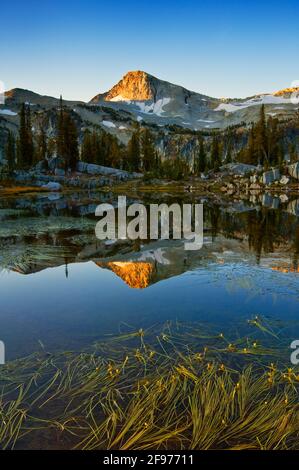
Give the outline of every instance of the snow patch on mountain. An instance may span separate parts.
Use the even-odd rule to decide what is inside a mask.
[[[118,95],[110,99],[111,102],[127,102],[129,105],[131,102],[132,101],[126,98],[121,95]]]
[[[106,120],[102,121],[102,124],[107,127],[110,128],[116,128],[116,126],[113,122],[109,121],[104,121]]]
[[[161,116],[164,111],[163,109],[166,105],[170,103],[171,99],[166,97],[161,99],[160,99],[156,102],[150,103],[152,104],[148,104],[145,102],[136,102],[135,104],[139,107],[140,111],[146,114],[150,114],[148,113],[154,114],[158,116]]]
[[[5,115],[12,116],[16,116],[17,114],[17,113],[12,111],[8,109],[1,109],[0,112],[0,114]]]
[[[253,106],[259,105],[263,105],[284,104],[284,105],[292,103],[290,99],[278,96],[270,95],[263,95],[261,96],[252,98],[246,101],[237,103],[238,102],[230,103],[221,103],[218,107],[213,110],[216,111],[223,111],[231,113]]]

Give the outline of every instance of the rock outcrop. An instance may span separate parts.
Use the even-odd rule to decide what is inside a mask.
[[[297,162],[288,166],[288,171],[291,177],[292,176],[294,178],[299,180],[299,162]]]
[[[135,100],[140,101],[146,100],[150,100],[154,99],[155,90],[154,83],[155,78],[142,71],[135,71],[133,72],[129,72],[109,91],[105,97],[105,101],[111,101],[119,99]]]
[[[276,181],[280,180],[280,176],[281,177],[279,169],[273,169],[263,173],[262,183],[266,185],[271,184],[275,181]]]

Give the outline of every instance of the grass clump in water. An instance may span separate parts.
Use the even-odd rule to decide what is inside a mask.
[[[159,449],[163,450],[192,449],[298,449],[299,415],[298,387],[299,379],[295,370],[276,364],[280,352],[273,347],[264,347],[248,337],[233,342],[222,334],[208,333],[199,325],[176,325],[167,325],[159,334],[153,330],[128,333],[96,344],[89,350],[81,353],[39,354],[6,365],[1,371],[2,392],[0,402],[0,442],[2,448],[37,448],[36,437],[43,435],[42,446],[87,449]]]

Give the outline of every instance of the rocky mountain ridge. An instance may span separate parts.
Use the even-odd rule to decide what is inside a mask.
[[[151,129],[155,135],[156,146],[161,156],[179,153],[191,161],[198,150],[198,140],[197,131],[211,132],[215,130],[222,130],[232,127],[242,127],[258,120],[261,105],[265,104],[266,117],[276,117],[280,120],[292,119],[298,111],[298,105],[291,99],[299,92],[299,88],[287,88],[271,94],[261,94],[243,99],[223,99],[210,97],[157,78],[143,71],[133,71],[127,73],[118,83],[105,93],[98,94],[87,103],[63,100],[63,105],[69,108],[76,123],[81,141],[85,130],[102,130],[117,137],[122,144],[127,144],[138,123]],[[0,105],[0,161],[8,130],[17,134],[19,125],[19,113],[22,102],[31,106],[33,131],[38,129],[42,121],[49,137],[55,137],[55,122],[60,99],[41,95],[29,90],[16,88],[5,93],[5,104]],[[236,144],[240,147],[245,143],[241,133]]]
[[[90,115],[98,114],[97,118],[90,120],[111,130],[115,129],[114,122],[121,113],[127,113],[127,117],[139,122],[143,121],[162,127],[168,125],[175,125],[192,130],[213,129],[222,129],[245,122],[249,123],[258,119],[260,105],[265,104],[267,115],[281,118],[292,117],[297,110],[298,104],[293,99],[299,92],[299,88],[288,88],[269,94],[259,94],[245,99],[231,98],[223,99],[211,97],[188,90],[184,87],[161,80],[143,71],[130,71],[118,83],[105,93],[101,93],[92,98],[88,103],[77,101],[64,101],[65,105],[73,108],[82,105],[75,111],[82,115],[88,111]],[[17,88],[5,93],[6,103],[0,106],[0,117],[12,118],[17,111],[20,103],[26,102],[39,109],[46,109],[59,105],[59,99],[48,96],[43,96],[28,90]],[[99,107],[114,110],[114,116],[111,120],[102,118]]]

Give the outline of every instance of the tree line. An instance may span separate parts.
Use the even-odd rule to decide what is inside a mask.
[[[64,163],[64,169],[74,171],[79,158],[84,162],[120,168],[130,171],[150,171],[156,169],[158,156],[155,148],[153,134],[147,129],[141,129],[137,124],[127,147],[119,142],[117,137],[100,129],[91,130],[87,129],[84,132],[81,145],[79,145],[79,135],[76,123],[69,110],[63,106],[61,97],[57,116],[55,133],[54,137],[48,137],[45,124],[41,123],[36,130],[32,127],[31,110],[29,104],[22,104],[20,111],[20,123],[17,138],[11,130],[8,135],[5,152],[9,172],[16,170],[28,170],[41,160],[45,162],[55,153]]]
[[[9,172],[18,169],[28,170],[39,161],[47,162],[47,159],[56,154],[63,162],[65,171],[74,171],[79,159],[86,162],[123,169],[129,171],[141,171],[150,176],[162,178],[181,179],[191,174],[197,175],[210,170],[218,171],[222,164],[237,161],[249,164],[266,166],[282,165],[285,158],[285,130],[277,118],[270,116],[267,120],[264,105],[261,106],[260,115],[258,121],[250,126],[247,137],[240,137],[240,133],[237,128],[229,128],[224,131],[213,131],[208,137],[198,131],[194,148],[193,161],[188,161],[179,155],[170,155],[162,159],[156,147],[155,136],[148,127],[142,127],[137,122],[127,146],[120,143],[116,136],[106,132],[102,128],[84,131],[81,146],[79,142],[78,126],[71,110],[64,106],[60,97],[60,104],[56,114],[56,128],[52,137],[48,137],[45,123],[38,124],[38,129],[33,129],[30,105],[22,104],[20,111],[20,122],[18,134],[16,138],[13,133],[9,132],[6,145],[6,159]],[[288,151],[291,161],[298,161],[297,149],[295,143],[288,143]]]
[[[40,124],[36,132],[32,125],[31,112],[30,105],[23,103],[20,110],[20,123],[17,137],[9,130],[5,152],[9,172],[16,170],[28,170],[34,166],[37,162],[42,161],[46,162],[47,157],[51,157],[55,151],[63,161],[65,169],[75,170],[79,156],[78,133],[76,124],[69,111],[63,108],[62,99],[60,99],[60,104],[56,129],[56,136],[54,139],[48,138],[44,124]]]

